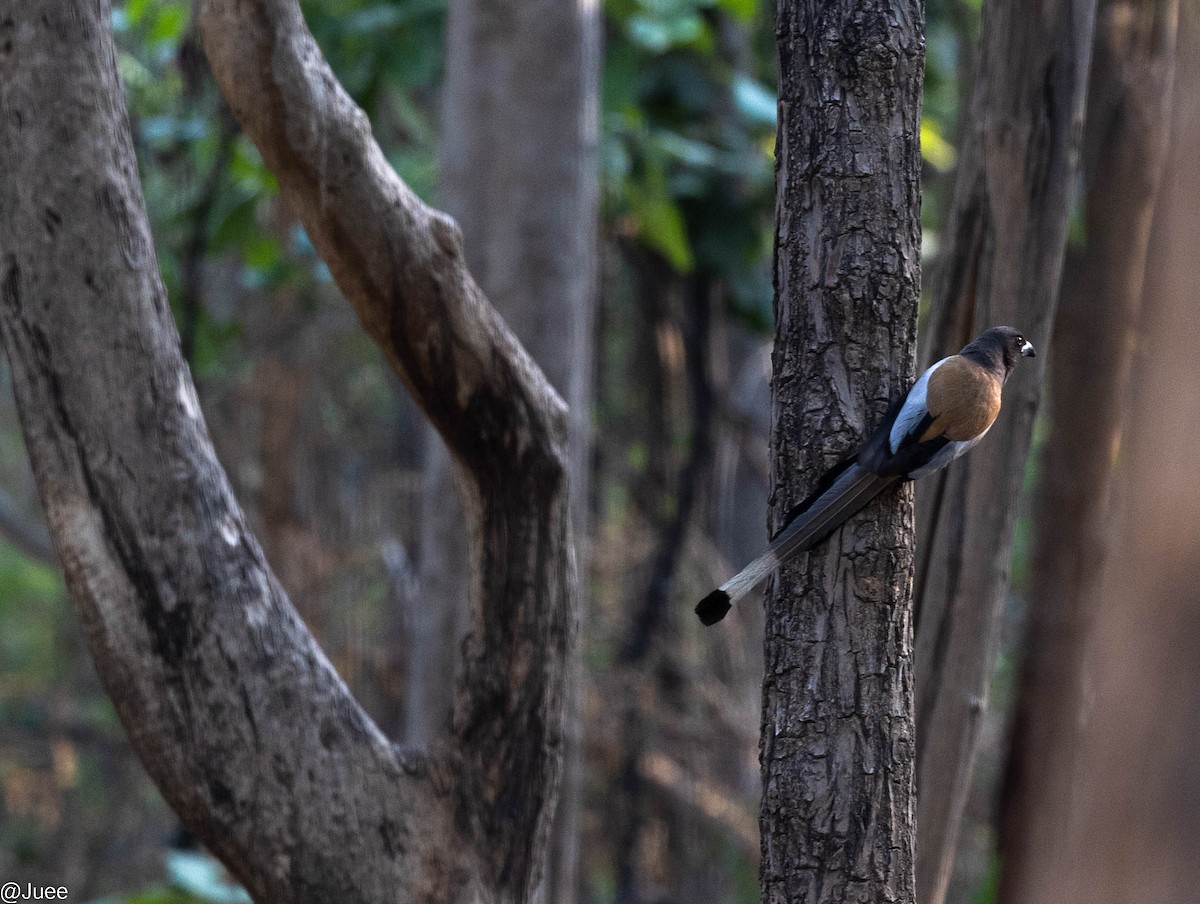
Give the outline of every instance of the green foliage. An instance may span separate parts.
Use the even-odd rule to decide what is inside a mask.
[[[282,287],[301,288],[329,281],[329,274],[302,231],[289,228],[278,208],[278,184],[251,143],[238,132],[208,76],[196,38],[187,29],[189,5],[185,0],[131,0],[112,13],[119,46],[119,67],[125,82],[146,200],[164,282],[183,336],[192,337],[191,364],[198,374],[224,371],[239,331],[237,311],[237,288],[258,293]],[[442,73],[445,0],[408,0],[388,3],[375,0],[307,0],[301,4],[310,27],[343,85],[371,116],[378,137],[397,170],[421,196],[431,196],[437,183],[432,92]],[[215,292],[203,275],[214,266],[236,271],[236,280],[220,280],[221,292]]]
[[[680,274],[703,268],[729,285],[734,313],[759,329],[770,323],[770,264],[775,104],[773,59],[755,55],[743,38],[759,11],[757,2],[704,0],[610,0],[605,5],[609,28],[603,80],[601,164],[605,190],[605,217],[615,234],[659,254]],[[721,17],[735,26],[722,31]]]
[[[601,159],[606,222],[613,236],[651,249],[681,274],[702,268],[725,283],[734,315],[759,330],[770,325],[774,134],[776,110],[774,51],[769,7],[755,0],[605,0],[607,36],[603,73]],[[131,0],[113,13],[154,233],[165,283],[183,332],[194,334],[193,366],[202,373],[222,368],[232,340],[238,336],[235,298],[190,300],[189,274],[215,260],[235,262],[242,276],[232,284],[254,292],[329,280],[307,240],[277,226],[277,184],[250,143],[235,133],[203,69],[194,37],[187,32],[188,4],[183,0]],[[444,62],[445,0],[303,0],[305,18],[344,86],[370,115],[388,160],[420,196],[431,197],[436,189],[436,130],[433,96]],[[960,45],[978,26],[978,5],[936,0],[928,7],[927,78],[921,134],[924,158],[936,174],[954,167]],[[945,205],[935,179],[926,201],[926,227],[933,229]]]

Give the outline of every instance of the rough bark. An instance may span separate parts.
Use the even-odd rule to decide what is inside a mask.
[[[1173,80],[1177,0],[1101,0],[1097,18],[1083,152],[1086,193],[1084,247],[1068,254],[1050,358],[1050,434],[1043,455],[1036,501],[1037,529],[1030,580],[1028,640],[1007,771],[1000,841],[1003,869],[999,900],[1015,904],[1030,904],[1041,877],[1065,862],[1071,803],[1078,795],[1078,761],[1086,711],[1082,651],[1092,623],[1093,604],[1109,548],[1111,485],[1127,402],[1155,201],[1166,153]]]
[[[913,378],[919,271],[919,125],[923,56],[923,8],[918,2],[821,3],[790,0],[779,4],[780,116],[777,151],[776,328],[774,375],[772,524],[810,491],[821,473],[853,451]],[[910,491],[882,497],[853,519],[825,546],[782,569],[768,597],[761,750],[763,776],[761,881],[763,902],[913,901],[913,775],[911,588],[913,524]]]
[[[1017,325],[1042,353],[1009,381],[1000,418],[981,447],[924,486],[919,519],[922,556],[917,578],[918,865],[918,899],[925,904],[940,904],[944,897],[969,786],[981,714],[986,705],[993,660],[998,609],[1007,591],[1014,520],[1062,268],[1070,194],[1076,172],[1095,0],[1052,0],[1036,7],[1004,1],[984,6],[978,66],[949,220],[943,232],[947,242],[935,292],[926,352],[927,362],[955,352],[983,329],[998,324]]]
[[[1200,126],[1195,98],[1200,86],[1200,58],[1195,5],[1182,4],[1172,160],[1162,181],[1149,257],[1136,383],[1121,455],[1121,491],[1112,516],[1117,554],[1111,557],[1093,598],[1094,628],[1084,655],[1090,716],[1080,738],[1077,772],[1047,798],[1039,816],[1066,835],[1056,847],[1064,853],[1051,869],[1033,870],[1023,902],[1065,904],[1184,904],[1195,900],[1200,876],[1195,840],[1200,832],[1200,759],[1196,757],[1195,727],[1200,716],[1200,523],[1200,448],[1195,441],[1200,425],[1200,358],[1196,356],[1197,312],[1195,298],[1200,250],[1194,215],[1200,204],[1200,179],[1194,166]]]
[[[598,198],[597,133],[600,22],[598,5],[563,0],[526,0],[498,3],[487,0],[454,0],[449,5],[447,62],[440,148],[440,203],[462,226],[468,266],[494,305],[571,409],[567,443],[577,561],[583,564],[590,415],[591,336],[596,284]],[[422,577],[431,584],[430,608],[454,611],[466,597],[461,560],[465,553],[456,505],[451,505],[445,454],[435,452],[427,476],[426,507],[431,540],[450,542],[436,553],[423,543]],[[565,782],[552,838],[545,899],[566,904],[576,899],[579,715],[577,666],[571,663]],[[444,721],[448,696],[436,693],[446,685],[443,672],[429,672],[420,685],[433,692],[426,700],[412,699],[409,711],[415,719]],[[433,656],[453,665],[459,648],[453,628],[441,624],[439,636],[427,639],[444,648]]]
[[[336,83],[292,1],[207,0],[196,8],[204,43],[221,88],[368,331],[445,437],[466,475],[470,531],[476,540],[471,634],[451,742],[429,753],[405,753],[388,742],[357,704],[301,622],[264,560],[213,452],[157,272],[118,75],[107,2],[1,0],[0,7],[0,109],[3,130],[0,180],[0,321],[26,439],[54,541],[97,668],[144,765],[191,832],[217,854],[258,901],[525,901],[534,884],[559,768],[564,665],[574,625],[565,456],[566,409],[475,286],[463,264],[460,235],[451,220],[421,204],[387,166],[363,115]]]

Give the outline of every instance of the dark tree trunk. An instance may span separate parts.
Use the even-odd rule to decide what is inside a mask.
[[[780,116],[777,151],[776,338],[774,365],[772,524],[810,491],[821,473],[854,450],[914,376],[915,321],[919,288],[919,130],[923,53],[923,9],[919,2],[782,1],[779,6]],[[827,545],[783,569],[768,596],[761,752],[763,776],[761,877],[763,902],[913,901],[913,761],[911,596],[913,526],[910,490],[884,496],[845,526]]]
[[[1000,840],[1003,869],[1000,900],[1012,904],[1031,904],[1042,877],[1065,862],[1072,801],[1078,798],[1078,765],[1086,712],[1082,652],[1092,621],[1096,591],[1109,549],[1112,477],[1127,403],[1155,201],[1166,153],[1174,69],[1178,0],[1101,0],[1098,10],[1083,155],[1086,190],[1084,247],[1068,254],[1050,361],[1050,435],[1043,455],[1036,505],[1037,530],[1030,584],[1028,643],[1009,756]]]
[[[387,166],[364,115],[340,89],[291,0],[205,0],[196,16],[217,81],[368,331],[446,439],[466,475],[468,530],[476,539],[471,635],[451,739],[431,751],[402,751],[391,744],[360,708],[299,619],[270,570],[214,455],[158,274],[116,64],[108,2],[0,0],[0,322],[27,444],[52,534],[99,673],[144,765],[191,832],[217,854],[259,902],[526,901],[536,883],[560,770],[564,674],[574,629],[566,456],[567,409],[483,297],[464,267],[459,232],[451,220],[422,204]]]
[[[1095,0],[1052,0],[1037,6],[1003,1],[984,5],[979,59],[949,220],[943,233],[948,243],[939,270],[926,346],[927,362],[953,353],[988,326],[1016,325],[1040,351],[1046,350],[1063,262],[1070,194],[1076,172]],[[915,600],[917,616],[918,855],[918,899],[924,904],[942,904],[969,788],[981,715],[986,706],[998,612],[1007,591],[1013,527],[1033,421],[1040,393],[1041,370],[1050,350],[1016,373],[1005,392],[1004,410],[985,442],[969,456],[923,485],[918,520],[922,553]]]

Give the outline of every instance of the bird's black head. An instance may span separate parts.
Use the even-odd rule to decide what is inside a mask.
[[[1020,358],[1037,356],[1031,343],[1027,341],[1021,332],[1012,327],[1000,326],[988,329],[962,350],[959,355],[970,359],[1006,379]]]

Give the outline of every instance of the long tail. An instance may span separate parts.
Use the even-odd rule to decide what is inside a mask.
[[[767,549],[737,574],[707,596],[696,606],[695,611],[705,625],[711,625],[721,620],[736,603],[780,564],[796,553],[813,548],[889,486],[898,480],[898,476],[882,476],[869,472],[853,462],[841,472],[830,486],[798,511],[779,534],[773,539]]]

